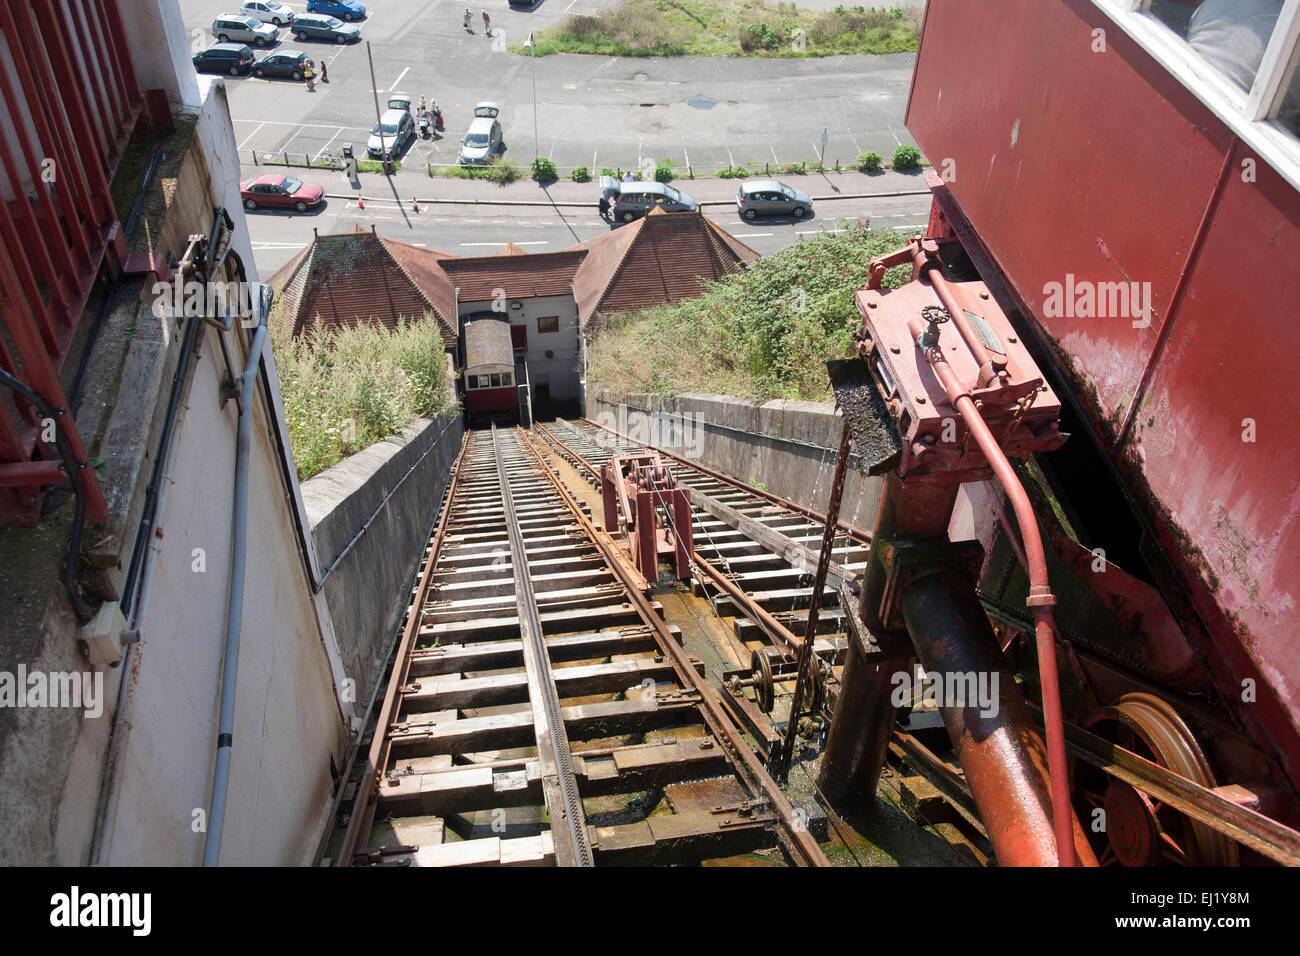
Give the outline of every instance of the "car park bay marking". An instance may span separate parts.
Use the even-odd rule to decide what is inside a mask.
[[[395,92],[402,80],[409,71],[410,67],[404,68],[387,92]]]
[[[768,232],[763,233],[733,234],[733,238],[747,238],[770,237],[775,234]]]
[[[256,128],[242,141],[238,144],[237,149],[242,150],[245,146],[262,128],[265,124],[265,122],[259,122]]]

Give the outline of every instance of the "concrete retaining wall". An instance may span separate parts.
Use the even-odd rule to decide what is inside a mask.
[[[396,435],[382,440],[304,482],[301,487],[313,541],[325,577],[323,588],[347,678],[352,679],[361,711],[380,677],[405,609],[408,596],[463,436],[462,418],[458,415],[450,418],[420,419]]]
[[[842,419],[831,404],[800,401],[774,401],[762,404],[726,396],[690,393],[670,398],[654,395],[629,395],[619,400],[608,390],[593,386],[587,416],[635,440],[660,447],[824,513],[828,503]],[[881,488],[880,478],[867,478],[850,469],[841,506],[841,521],[867,531],[873,527]]]

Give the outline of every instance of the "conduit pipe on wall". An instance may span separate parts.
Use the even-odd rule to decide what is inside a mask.
[[[217,755],[214,767],[207,833],[203,856],[203,867],[214,866],[218,863],[229,781],[233,742],[233,723],[243,605],[247,539],[247,508],[249,459],[254,393],[268,327],[266,311],[263,307],[248,354],[238,393],[239,410],[232,524],[232,554],[225,636],[225,655],[221,673]]]
[[[1047,744],[1054,831],[1060,866],[1075,866],[1072,817],[1055,645],[1056,633],[1052,608],[1056,602],[1050,587],[1044,548],[1034,512],[1025,489],[980,413],[967,387],[947,362],[940,347],[922,347],[923,352],[1007,494],[1020,527],[1030,587],[1027,603],[1035,620],[1035,633]],[[919,345],[926,325],[917,317],[909,321],[909,328]],[[931,270],[934,282],[937,270]]]

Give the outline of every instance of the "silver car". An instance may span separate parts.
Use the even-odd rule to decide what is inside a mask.
[[[278,0],[250,0],[243,4],[240,11],[241,15],[257,19],[265,23],[272,23],[277,27],[291,25],[295,19],[295,13],[287,6]]]
[[[797,219],[810,214],[812,210],[812,200],[808,193],[776,181],[766,180],[750,180],[741,184],[737,197],[738,214],[751,221],[759,215],[787,215]]]
[[[249,16],[230,14],[223,14],[213,22],[212,32],[220,42],[246,42],[263,48],[274,44],[279,40],[279,31],[276,27]]]
[[[463,165],[484,165],[499,151],[505,150],[501,126],[497,118],[500,109],[495,103],[481,102],[474,108],[474,117],[464,138],[458,161]]]

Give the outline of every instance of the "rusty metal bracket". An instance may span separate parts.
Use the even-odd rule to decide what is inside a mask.
[[[923,577],[955,567],[966,570],[972,581],[977,580],[984,554],[982,546],[976,541],[953,542],[936,537],[932,538],[899,538],[875,543],[872,550],[872,560],[878,560],[887,575],[879,609],[879,619],[891,630],[906,630],[899,605],[899,597],[909,584]]]

